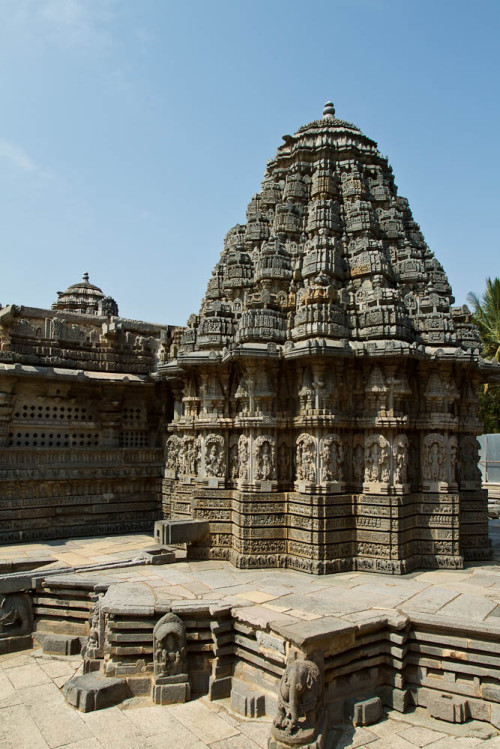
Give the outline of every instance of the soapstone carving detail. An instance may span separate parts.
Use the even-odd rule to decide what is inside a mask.
[[[443,482],[447,480],[446,471],[446,450],[445,439],[443,435],[438,433],[432,433],[425,436],[423,442],[423,449],[422,474],[424,481],[433,482]]]
[[[224,452],[225,448],[224,438],[220,435],[212,434],[207,437],[205,443],[205,469],[207,477],[222,478],[225,476],[225,456]]]
[[[249,451],[249,443],[247,435],[240,435],[238,443],[238,450],[239,472],[239,478],[246,481],[249,477],[249,462],[250,458]]]
[[[404,434],[399,436],[395,439],[394,446],[394,481],[396,484],[403,485],[407,483],[408,477],[408,450],[409,444],[408,437]]]
[[[457,479],[458,448],[458,441],[456,435],[449,436],[448,445],[448,463],[449,473],[448,480],[450,484],[455,484]]]
[[[353,478],[355,483],[360,484],[362,483],[365,473],[365,456],[364,435],[359,433],[354,435],[353,446]]]
[[[296,444],[296,464],[297,480],[312,483],[316,483],[316,478],[317,470],[316,466],[317,458],[317,447],[316,442],[313,436],[304,432],[298,438]]]
[[[33,625],[33,616],[31,600],[29,594],[20,593],[11,593],[0,597],[0,639],[11,637],[22,636],[31,634]]]
[[[186,633],[184,624],[178,616],[170,612],[164,615],[156,624],[153,631],[153,650],[154,672],[153,701],[159,704],[169,704],[177,702],[184,702],[190,698],[190,688],[188,676],[187,649]]]
[[[179,455],[182,443],[180,439],[177,435],[172,435],[167,439],[166,448],[166,462],[165,466],[167,471],[171,472],[172,474],[176,474],[179,466]]]
[[[389,444],[384,435],[370,435],[365,442],[365,482],[374,482],[387,483],[390,479]]]
[[[255,476],[256,480],[269,481],[275,479],[276,470],[275,469],[275,442],[274,438],[266,435],[258,437],[254,444]]]
[[[229,476],[232,481],[235,481],[239,476],[239,457],[238,438],[235,434],[230,438],[229,457]]]
[[[279,687],[277,713],[272,725],[269,745],[270,749],[281,746],[296,746],[309,747],[322,745],[323,735],[326,723],[323,708],[323,676],[317,664],[309,660],[296,660],[288,664],[282,677]]]
[[[344,451],[342,441],[339,435],[333,434],[323,438],[321,450],[322,481],[327,482],[343,482],[343,469]]]

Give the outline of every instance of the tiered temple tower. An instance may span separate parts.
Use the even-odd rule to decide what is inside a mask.
[[[191,315],[187,328],[175,335],[168,361],[159,368],[159,377],[169,380],[175,398],[174,419],[169,428],[163,502],[165,518],[209,519],[210,535],[192,551],[199,557],[228,559],[241,568],[285,566],[317,573],[355,569],[402,573],[417,567],[461,567],[466,559],[489,558],[485,491],[481,491],[476,435],[481,431],[475,390],[480,378],[479,340],[466,307],[453,309],[454,298],[444,270],[427,246],[405,198],[398,196],[389,162],[356,126],[336,118],[333,105],[327,102],[321,119],[302,126],[294,136],[285,135],[274,159],[268,162],[261,190],[248,204],[247,223],[230,229],[198,315]]]

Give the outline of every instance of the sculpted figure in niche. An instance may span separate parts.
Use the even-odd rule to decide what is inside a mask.
[[[308,434],[301,434],[297,440],[297,479],[303,481],[314,483],[316,482],[316,448],[314,440],[312,436]]]
[[[341,438],[337,435],[330,435],[324,438],[321,452],[321,456],[323,480],[327,482],[336,481],[341,482],[343,479],[343,472],[342,465],[344,457],[344,453]]]
[[[218,435],[211,435],[207,440],[206,444],[205,463],[206,473],[208,477],[223,478],[225,471],[224,448],[224,441],[222,437]]]
[[[179,453],[179,472],[186,475],[190,473],[189,469],[192,458],[193,446],[193,438],[184,438],[182,442],[181,449]]]
[[[445,457],[444,438],[438,434],[430,434],[425,437],[423,448],[423,463],[422,470],[424,480],[435,482],[446,480],[445,471]]]
[[[188,675],[187,649],[185,628],[180,618],[172,613],[168,613],[156,623],[153,632],[153,646],[154,680],[152,695],[153,702],[157,704],[168,704],[184,702],[190,698],[190,687]]]
[[[323,687],[323,678],[319,668],[314,662],[307,660],[299,660],[291,663],[287,666],[280,682],[277,713],[272,725],[270,747],[280,746],[272,741],[273,739],[285,744],[296,745],[310,744],[314,741],[322,727]]]
[[[234,480],[238,478],[239,472],[238,447],[238,443],[233,443],[229,450],[229,470],[231,479]]]
[[[353,460],[353,477],[355,482],[359,484],[362,482],[365,469],[364,463],[365,451],[362,435],[356,435],[354,439]]]
[[[456,436],[452,436],[449,440],[449,479],[450,483],[455,483],[456,481],[458,454],[458,444]]]
[[[270,437],[260,437],[256,440],[255,447],[255,458],[256,462],[255,477],[258,480],[268,481],[274,478],[275,474],[274,445],[274,439]]]
[[[380,480],[383,482],[390,482],[390,461],[387,441],[383,439],[379,461],[379,470]]]
[[[394,463],[395,461],[394,476],[394,480],[396,484],[403,484],[407,483],[408,470],[408,439],[406,435],[400,435],[396,440],[395,444]]]
[[[365,481],[372,482],[383,482],[387,483],[390,479],[390,470],[388,444],[387,440],[381,435],[376,435],[368,438],[366,442],[365,453]]]
[[[81,654],[86,660],[99,658],[103,656],[105,618],[101,605],[103,594],[101,594],[95,603],[91,619],[90,630],[86,645],[82,649]]]
[[[179,459],[179,455],[180,443],[179,438],[175,435],[173,435],[168,438],[166,446],[167,455],[166,458],[166,469],[172,471],[176,471],[178,466]]]
[[[248,439],[245,435],[241,435],[239,439],[238,446],[239,472],[239,478],[243,480],[248,480],[249,466],[249,454]]]
[[[183,624],[179,617],[169,612],[159,620],[154,629],[153,634],[154,673],[156,681],[163,678],[187,673],[187,658],[185,629]]]

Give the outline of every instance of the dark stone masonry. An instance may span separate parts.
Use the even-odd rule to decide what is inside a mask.
[[[0,310],[0,538],[2,542],[151,530],[156,519],[208,521],[208,531],[189,547],[194,558],[228,560],[238,567],[285,567],[316,573],[356,570],[401,574],[416,568],[461,568],[466,560],[489,559],[486,493],[481,489],[476,436],[481,432],[476,389],[495,367],[479,357],[479,339],[466,307],[456,307],[445,272],[426,244],[405,198],[398,196],[389,162],[357,127],[336,117],[332,103],[326,104],[322,118],[287,136],[266,169],[262,189],[249,203],[246,223],[229,230],[198,315],[190,316],[186,329],[121,319],[116,302],[88,281],[89,277],[61,292],[51,310],[12,305]]]

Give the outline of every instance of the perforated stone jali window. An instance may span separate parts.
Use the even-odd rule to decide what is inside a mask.
[[[86,406],[60,405],[42,405],[25,403],[17,407],[14,413],[14,419],[24,421],[33,421],[49,423],[58,422],[88,422],[93,421],[93,416]]]
[[[94,432],[69,432],[37,431],[31,430],[29,431],[13,431],[9,433],[9,446],[14,447],[21,447],[80,448],[91,448],[100,446],[100,435]]]
[[[120,440],[120,446],[127,448],[134,448],[132,447],[141,448],[148,447],[148,433],[144,431],[125,431],[121,433]]]

